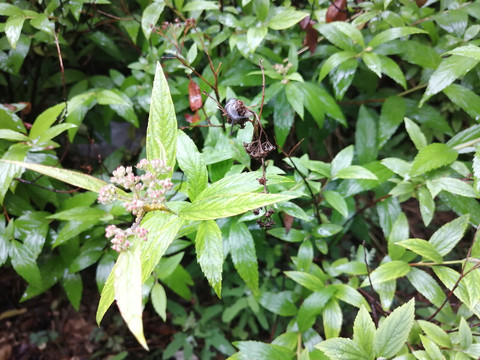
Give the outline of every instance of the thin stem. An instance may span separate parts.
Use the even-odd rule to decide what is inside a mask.
[[[458,145],[454,147],[453,148],[453,149],[458,151],[458,150],[469,147],[476,144],[476,143],[480,142],[480,138],[478,138],[473,140],[472,140]]]

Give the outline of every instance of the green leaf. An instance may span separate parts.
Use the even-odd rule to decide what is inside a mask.
[[[220,299],[221,297],[221,292],[222,270],[224,258],[223,257],[223,244],[221,231],[215,221],[211,220],[200,222],[195,241],[195,247],[197,256],[197,260],[209,283],[213,288]]]
[[[369,163],[376,160],[378,154],[377,147],[377,124],[376,120],[364,105],[362,105],[359,110],[356,130],[355,133],[355,148],[357,152],[359,164]]]
[[[82,279],[80,274],[73,274],[67,272],[64,276],[62,280],[62,284],[69,300],[73,307],[78,311],[80,306],[80,301],[82,296],[83,286]]]
[[[378,46],[386,42],[391,41],[398,38],[403,37],[414,34],[422,33],[426,33],[426,31],[419,29],[411,27],[397,27],[395,28],[388,29],[374,36],[372,40],[368,43],[367,47],[371,47],[373,48]]]
[[[446,192],[442,192],[439,196],[443,204],[445,204],[458,215],[462,215],[466,214],[470,215],[472,224],[474,224],[474,226],[478,226],[480,223],[480,206],[479,202],[475,199],[471,198],[460,197],[450,193]]]
[[[247,32],[247,42],[249,46],[250,52],[253,53],[261,43],[266,36],[268,32],[268,28],[265,26],[262,26],[258,27],[250,27]]]
[[[327,224],[329,223],[320,225],[314,229],[314,236],[320,238],[324,238],[332,236],[338,233],[343,230],[343,227],[339,225],[335,224]]]
[[[23,167],[28,169],[54,178],[67,183],[71,185],[95,192],[99,192],[100,189],[107,184],[101,180],[89,175],[83,174],[78,172],[54,167],[46,166],[38,164],[21,162],[17,161],[9,161],[0,159],[0,161],[11,164]]]
[[[61,103],[47,109],[37,116],[30,130],[29,135],[30,139],[38,141],[43,135],[53,124],[57,120],[59,116],[65,108],[65,103]]]
[[[455,296],[466,306],[470,309],[476,306],[476,300],[472,301],[470,298],[468,289],[464,281],[457,282],[461,275],[456,271],[448,267],[442,266],[433,266],[432,269],[441,282],[451,291],[455,285],[457,287],[454,291]]]
[[[401,159],[397,158],[386,158],[382,160],[381,161],[382,166],[383,165],[395,173],[399,175],[403,178],[407,177],[409,170],[410,172],[411,164]]]
[[[434,143],[421,148],[413,161],[411,170],[410,171],[410,176],[415,176],[420,175],[437,168],[453,163],[457,159],[458,155],[457,151],[444,144],[440,143]]]
[[[362,48],[365,47],[363,36],[360,30],[355,26],[349,23],[340,21],[330,23],[330,24],[339,31],[344,34],[355,43],[361,46]]]
[[[373,344],[375,356],[380,357],[391,358],[400,350],[407,340],[414,321],[414,299],[412,298],[409,302],[395,309],[380,325],[375,335],[375,339]]]
[[[278,145],[282,147],[289,133],[294,122],[294,110],[289,103],[286,95],[285,91],[281,91],[276,97],[274,108],[274,127],[275,135]]]
[[[323,341],[319,344],[315,346],[326,354],[330,360],[343,360],[347,359],[352,360],[371,360],[371,356],[357,344],[357,343],[350,339],[342,338],[336,338]]]
[[[405,127],[409,136],[417,149],[418,150],[419,150],[427,146],[427,141],[425,136],[421,130],[421,128],[414,122],[408,118],[404,118],[405,123]]]
[[[10,255],[11,263],[17,274],[21,276],[27,282],[35,287],[40,288],[42,285],[42,277],[39,269],[37,263],[35,254],[25,245],[15,240],[11,242],[12,246],[10,248]]]
[[[434,262],[441,263],[443,260],[441,256],[433,245],[425,240],[421,239],[413,239],[413,238],[398,242],[397,244],[406,248],[413,252],[430,260]]]
[[[292,316],[297,313],[297,309],[294,303],[293,297],[293,293],[290,291],[284,291],[280,292],[264,292],[261,294],[259,302],[264,308],[272,312],[281,316]]]
[[[430,359],[441,359],[445,358],[442,353],[439,347],[430,339],[420,334],[419,336],[426,353],[427,353]]]
[[[141,22],[141,26],[146,39],[149,40],[152,31],[157,24],[158,20],[164,9],[165,3],[162,1],[155,1],[148,5],[143,12]]]
[[[263,175],[259,172],[247,172],[244,173],[226,176],[212,184],[205,189],[199,194],[197,195],[196,200],[199,200],[212,197],[219,195],[234,194],[241,194],[256,191],[263,187],[256,180]]]
[[[299,83],[297,84],[302,92],[303,102],[305,107],[312,116],[316,122],[319,128],[322,128],[323,126],[325,115],[325,111],[322,103],[319,99],[322,93],[322,89],[317,85],[312,83]]]
[[[276,194],[252,193],[246,193],[242,194],[225,194],[199,199],[181,209],[178,214],[185,219],[190,220],[210,220],[237,215],[257,208],[292,199],[295,196]]]
[[[20,37],[22,28],[23,28],[23,24],[25,20],[25,16],[10,16],[5,23],[5,27],[4,29],[6,37],[12,49],[16,49],[17,43]]]
[[[458,335],[460,344],[459,344],[461,349],[465,350],[469,348],[472,343],[473,340],[472,331],[469,325],[466,320],[462,317],[461,317],[459,326],[459,330]]]
[[[479,47],[472,44],[468,44],[465,46],[461,46],[447,52],[447,54],[463,56],[472,58],[480,61],[480,49]]]
[[[3,139],[11,141],[28,141],[31,139],[25,135],[19,132],[13,130],[7,129],[0,129],[0,139]]]
[[[361,34],[358,29],[351,25],[346,23],[340,25],[336,25],[337,23],[329,23],[325,24],[316,25],[315,27],[326,39],[339,48],[343,50],[355,51],[354,46],[353,38],[349,37],[353,33],[357,40],[361,41],[363,44],[363,38]]]
[[[300,332],[304,332],[311,327],[314,323],[317,315],[321,314],[324,307],[327,303],[333,296],[336,289],[332,287],[328,286],[318,291],[313,293],[306,298],[301,305],[297,315],[297,320]]]
[[[187,189],[188,195],[191,201],[195,200],[198,194],[202,192],[207,187],[208,181],[208,174],[207,169],[202,157],[193,141],[184,132],[179,131],[177,142],[177,158],[179,166],[185,174],[187,178]]]
[[[268,26],[275,30],[281,30],[289,28],[293,26],[299,22],[309,14],[307,13],[290,9],[280,10],[280,7],[278,12],[269,20]]]
[[[385,145],[395,132],[399,126],[402,122],[406,111],[406,107],[405,100],[401,97],[395,96],[391,96],[382,104],[381,113],[379,121],[378,141],[379,141],[378,147],[380,149]]]
[[[254,341],[240,341],[233,344],[240,349],[240,357],[238,357],[238,360],[245,359],[264,359],[287,360],[292,360],[293,356],[295,355],[293,351],[284,347],[272,344],[262,342]]]
[[[275,227],[277,228],[270,229],[267,233],[279,239],[289,242],[300,242],[304,240],[308,235],[305,231],[301,231],[293,228],[289,230],[288,234],[285,228],[281,227]]]
[[[439,254],[443,256],[447,255],[456,245],[461,239],[468,225],[469,221],[469,214],[466,214],[444,225],[433,234],[429,241],[431,245],[435,247]]]
[[[439,326],[431,322],[423,320],[419,320],[417,321],[421,328],[427,336],[437,344],[445,348],[451,348],[452,344],[450,338],[446,332]]]
[[[480,194],[480,146],[477,146],[473,159],[473,164],[474,185],[475,191]]]
[[[412,267],[410,271],[406,276],[416,290],[437,307],[440,307],[446,298],[445,294],[443,290],[432,276],[426,272],[415,267]]]
[[[333,286],[336,290],[335,294],[335,298],[358,308],[359,308],[363,305],[370,309],[369,305],[365,299],[360,293],[359,291],[348,285],[344,284],[335,284],[329,286]]]
[[[453,55],[442,61],[438,67],[431,76],[429,80],[428,86],[421,100],[419,105],[422,106],[426,100],[444,89],[451,84],[458,78],[464,75],[477,65],[480,60],[469,57]]]
[[[270,5],[270,1],[268,0],[253,0],[253,11],[259,20],[263,22],[267,17],[268,15]]]
[[[347,204],[345,200],[338,192],[332,191],[325,191],[322,193],[328,203],[344,217],[347,218],[348,216],[348,208]]]
[[[463,86],[456,84],[451,84],[443,90],[452,103],[458,105],[474,119],[478,122],[480,121],[480,96],[471,90]]]
[[[370,316],[365,306],[362,305],[355,319],[353,329],[353,341],[358,345],[368,354],[373,354],[373,344],[376,330],[375,325]]]
[[[4,198],[11,185],[14,189],[15,183],[12,183],[12,180],[17,177],[21,177],[23,170],[21,167],[22,163],[10,162],[13,160],[24,160],[28,153],[30,146],[23,144],[15,144],[10,146],[7,151],[3,155],[1,160],[0,158],[0,203],[3,203]]]
[[[341,309],[339,305],[338,301],[331,299],[330,300],[323,309],[322,313],[323,321],[323,325],[325,333],[325,336],[327,339],[330,338],[338,337],[342,326],[343,316]]]
[[[335,174],[334,178],[347,179],[363,179],[378,180],[377,176],[370,171],[365,168],[361,166],[355,165],[351,165],[347,167],[340,170]],[[332,165],[333,167],[333,163],[332,161]]]
[[[337,67],[330,72],[330,81],[334,90],[336,99],[338,100],[342,100],[346,92],[349,88],[353,81],[359,64],[356,58],[350,58],[337,66]]]
[[[470,185],[463,181],[459,179],[447,177],[437,179],[433,180],[432,179],[432,183],[440,189],[444,191],[450,192],[450,193],[467,197],[471,197],[475,198],[477,196],[474,190]]]
[[[360,286],[362,287],[369,286],[371,281],[372,285],[379,284],[402,277],[406,275],[410,272],[411,268],[406,262],[397,260],[393,260],[395,261],[388,262],[381,265],[373,271],[370,275],[370,281],[367,277]]]
[[[51,22],[46,14],[40,13],[36,15],[30,20],[30,24],[37,29],[49,35],[54,36],[55,26],[54,22]]]
[[[405,252],[405,249],[397,245],[399,242],[408,238],[409,236],[409,227],[407,219],[404,213],[402,211],[396,219],[392,226],[392,228],[388,237],[388,253],[392,260],[397,260],[401,258]]]
[[[219,6],[217,2],[211,1],[195,0],[187,3],[182,9],[183,12],[190,11],[194,11],[213,10],[218,10]]]
[[[173,168],[169,173],[162,176],[162,178],[170,178],[175,164],[175,159],[177,143],[177,123],[175,111],[169,89],[168,84],[161,66],[157,61],[155,76],[153,86],[148,124],[146,146],[146,154],[148,160],[157,159],[162,159],[166,161],[167,166]]]
[[[306,272],[300,271],[285,271],[284,273],[290,278],[302,286],[306,288],[311,291],[319,291],[324,288],[323,282],[317,277],[313,275]]]
[[[382,62],[377,54],[370,52],[366,52],[362,54],[362,59],[367,67],[372,71],[379,77],[381,77],[382,71]]]
[[[257,258],[255,248],[254,240],[247,226],[243,222],[239,222],[230,227],[229,237],[230,251],[235,268],[240,276],[256,296],[258,293],[258,281],[259,279]]]
[[[381,63],[382,74],[383,73],[392,79],[400,85],[405,89],[407,88],[406,80],[404,75],[402,71],[397,62],[386,56],[379,54],[378,57]]]
[[[319,82],[323,80],[329,73],[332,70],[348,60],[355,57],[357,55],[355,52],[351,51],[341,51],[335,53],[328,58],[323,64],[321,69],[320,72],[318,80]]]
[[[331,177],[336,176],[339,171],[350,166],[352,164],[354,152],[354,147],[355,146],[351,145],[341,150],[334,158],[331,163]]]
[[[428,226],[432,220],[435,210],[435,203],[431,194],[429,190],[425,186],[421,186],[421,187],[417,189],[417,192],[420,210],[421,215],[425,226]]]
[[[164,321],[166,321],[166,313],[167,299],[165,290],[161,284],[157,283],[156,282],[151,291],[151,298],[152,304],[154,308],[157,313],[162,319]]]
[[[303,93],[299,86],[296,82],[288,82],[285,87],[285,94],[288,101],[297,114],[299,115],[302,120],[304,116]]]
[[[140,257],[140,247],[137,242],[130,249],[121,253],[117,260],[114,270],[114,285],[116,302],[122,316],[128,327],[139,343],[148,351],[148,347],[143,333],[142,314],[142,284],[141,277],[142,273]]]

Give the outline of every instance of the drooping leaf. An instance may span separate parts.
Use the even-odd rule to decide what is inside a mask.
[[[247,32],[247,40],[249,48],[251,53],[253,53],[261,43],[266,36],[268,32],[268,30],[267,26],[262,26],[258,27],[250,27]]]
[[[343,319],[343,314],[339,305],[338,301],[334,300],[335,299],[331,299],[325,306],[322,311],[323,323],[324,330],[325,332],[325,336],[327,339],[337,337],[340,333],[342,325]]]
[[[260,304],[266,309],[272,312],[281,316],[292,316],[297,313],[297,309],[294,303],[292,291],[284,291],[280,292],[263,292],[260,296]]]
[[[275,135],[277,142],[282,147],[289,133],[294,122],[294,110],[288,101],[285,91],[281,91],[276,97],[274,109],[274,126]]]
[[[398,242],[397,244],[406,248],[417,254],[422,256],[430,260],[438,263],[442,263],[442,256],[438,252],[433,245],[425,240],[421,239],[416,239],[412,238]]]
[[[381,265],[373,271],[370,275],[370,279],[366,278],[361,285],[362,287],[369,286],[371,281],[372,284],[375,288],[375,285],[402,277],[406,275],[410,272],[411,268],[406,262],[397,260],[393,260],[395,261],[388,262]]]
[[[380,118],[379,121],[379,140],[378,147],[382,148],[396,131],[403,120],[406,110],[406,105],[403,97],[393,96],[388,98],[382,105]]]
[[[210,285],[211,285],[220,299],[221,296],[222,267],[223,265],[223,247],[221,231],[216,223],[212,220],[200,222],[195,241],[195,245],[197,256],[197,260]]]
[[[451,102],[459,106],[474,119],[478,122],[480,122],[480,96],[473,91],[463,86],[456,84],[451,84],[443,90]]]
[[[358,160],[360,164],[369,163],[376,160],[378,151],[377,148],[377,121],[368,110],[365,106],[362,105],[359,111],[357,123],[357,127],[355,133],[355,148],[358,154]],[[382,133],[381,124],[380,128],[379,137]]]
[[[387,29],[376,35],[372,39],[366,46],[373,48],[382,44],[386,42],[391,41],[398,38],[403,37],[414,34],[426,33],[424,30],[416,28],[410,27],[397,27],[395,28]]]
[[[247,226],[242,222],[238,222],[230,228],[229,237],[230,251],[235,268],[240,276],[255,295],[258,293],[258,283],[259,277],[258,270],[258,266],[254,240]]]
[[[281,9],[272,17],[268,23],[268,26],[272,29],[277,30],[281,30],[286,29],[291,27],[299,22],[309,14],[307,13],[291,9]]]
[[[434,213],[435,209],[435,203],[431,194],[425,185],[417,189],[418,198],[420,210],[424,224],[427,226],[429,225],[433,218]]]
[[[157,313],[162,319],[164,321],[166,321],[166,311],[167,299],[166,295],[165,290],[161,284],[159,283],[155,283],[151,291],[151,296],[152,304],[154,308]]]
[[[445,294],[443,290],[437,282],[431,275],[424,271],[417,268],[413,267],[410,271],[406,276],[416,290],[420,293],[433,304],[438,307],[440,307],[446,298]]]
[[[348,208],[347,204],[345,200],[338,192],[332,191],[325,191],[324,190],[323,195],[328,203],[343,216],[347,219],[348,213]]]
[[[451,340],[447,333],[440,326],[433,323],[429,321],[421,320],[417,320],[418,323],[427,336],[431,339],[437,344],[443,347],[447,348],[451,348],[452,344]]]
[[[115,298],[122,317],[125,321],[130,330],[140,344],[148,351],[148,347],[143,333],[142,314],[142,284],[141,277],[142,271],[140,257],[140,246],[136,244],[131,248],[121,253],[116,263],[114,270],[114,278]]]

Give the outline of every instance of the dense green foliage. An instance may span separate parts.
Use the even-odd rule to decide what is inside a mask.
[[[0,201],[4,208],[0,230],[0,266],[11,266],[28,284],[21,301],[33,298],[59,283],[76,309],[82,300],[82,271],[94,267],[101,297],[97,317],[98,323],[114,300],[130,330],[146,349],[151,333],[143,334],[141,315],[144,306],[153,306],[159,317],[177,330],[167,348],[159,350],[165,360],[181,349],[185,357],[245,359],[478,359],[480,355],[479,321],[480,309],[480,246],[475,229],[480,225],[480,146],[480,46],[480,3],[459,0],[347,2],[338,1],[272,2],[263,0],[221,1],[46,1],[0,3],[0,93]],[[110,188],[121,201],[98,203],[96,193],[104,194],[111,172],[119,166],[135,165],[142,158],[164,164],[155,177],[167,192],[164,199],[129,210],[138,195],[128,186]],[[149,230],[146,242],[131,236],[132,245],[116,253],[105,238],[106,226]],[[232,97],[244,102],[251,120],[229,127],[222,107]]]

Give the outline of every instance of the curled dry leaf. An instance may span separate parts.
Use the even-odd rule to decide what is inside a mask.
[[[190,78],[189,87],[188,85],[189,95],[189,104],[192,111],[196,111],[202,107],[202,99],[199,86],[191,79]]]
[[[326,14],[326,22],[329,23],[335,21],[343,21],[347,20],[348,15],[346,7],[346,0],[334,0],[329,7]]]
[[[189,114],[185,114],[186,121],[190,123],[195,123],[199,121],[200,119],[198,114],[198,110],[196,111],[195,111],[194,115]]]

